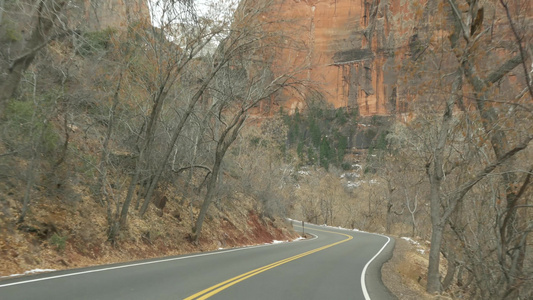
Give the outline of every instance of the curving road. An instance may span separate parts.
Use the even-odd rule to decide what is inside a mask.
[[[0,281],[0,300],[26,299],[187,299],[341,299],[395,299],[381,283],[380,272],[381,264],[390,257],[395,242],[384,236],[359,232],[340,230],[305,224],[305,232],[314,234],[316,238],[303,241],[225,250],[213,252],[120,264],[55,272]]]

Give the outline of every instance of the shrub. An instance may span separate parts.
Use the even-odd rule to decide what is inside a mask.
[[[104,51],[108,49],[111,43],[111,38],[115,31],[115,30],[111,28],[106,29],[101,31],[89,32],[83,33],[80,43],[77,48],[77,53],[83,56],[92,55]]]
[[[50,237],[49,242],[49,244],[55,247],[57,251],[62,251],[65,249],[67,237],[66,236],[62,236],[56,233],[55,233]]]
[[[44,113],[40,108],[35,111],[35,105],[29,101],[21,101],[13,100],[7,105],[6,114],[8,120],[6,128],[4,140],[8,141],[11,147],[16,148],[16,145],[31,143],[31,139],[38,138],[41,149],[42,152],[48,154],[54,152],[59,142],[59,137],[52,124],[48,121]]]
[[[0,40],[7,42],[16,42],[21,41],[23,37],[21,33],[17,28],[16,24],[12,21],[10,19],[4,18],[1,23],[0,26],[4,28],[4,34],[0,36]]]

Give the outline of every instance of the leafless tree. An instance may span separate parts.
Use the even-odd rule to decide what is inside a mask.
[[[483,297],[517,297],[520,279],[524,279],[522,266],[527,243],[522,242],[529,233],[526,222],[515,214],[519,200],[517,186],[522,187],[528,181],[527,172],[518,171],[514,157],[520,157],[521,152],[527,152],[533,134],[520,124],[529,123],[531,113],[523,96],[528,87],[530,69],[524,67],[521,75],[518,69],[528,57],[519,49],[528,44],[526,35],[517,34],[525,40],[512,41],[512,32],[506,33],[506,25],[484,23],[484,15],[505,16],[507,3],[472,1],[461,2],[450,0],[435,11],[432,28],[447,32],[447,39],[433,36],[430,29],[426,41],[429,51],[413,60],[411,65],[423,65],[421,74],[415,78],[435,81],[435,86],[423,87],[421,91],[429,101],[418,100],[421,107],[433,110],[423,118],[419,118],[427,129],[425,134],[417,134],[424,142],[418,146],[425,153],[426,171],[429,180],[432,233],[428,272],[427,291],[432,293],[441,291],[442,287],[439,272],[440,253],[446,254],[450,271],[445,279],[444,286],[449,284],[455,273],[453,267],[458,263],[462,265],[476,278],[477,287]],[[513,238],[501,241],[500,272],[492,271],[489,278],[486,271],[481,268],[474,268],[475,261],[458,262],[459,252],[469,254],[469,250],[450,247],[446,241],[455,236],[467,244],[466,224],[474,224],[466,221],[465,205],[470,207],[480,191],[476,188],[492,178],[492,172],[500,172],[501,178],[499,189],[506,191],[497,197],[501,203],[507,203],[506,215],[508,220],[513,220]],[[494,227],[500,219],[488,213],[476,215],[476,228],[482,231],[484,221]],[[495,253],[492,246],[476,248],[487,257]],[[501,223],[500,234],[509,234],[510,225]],[[510,76],[520,76],[519,84],[509,83]],[[514,7],[524,7],[523,1],[515,1]],[[501,52],[495,53],[486,51],[498,46]],[[435,118],[439,113],[442,117],[439,121]],[[512,24],[512,18],[508,18],[507,24]]]

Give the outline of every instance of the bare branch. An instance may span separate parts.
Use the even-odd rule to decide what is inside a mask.
[[[532,82],[529,70],[527,69],[526,62],[527,58],[526,56],[526,52],[522,44],[522,39],[519,35],[516,27],[512,19],[508,5],[504,0],[500,0],[500,2],[504,8],[512,31],[515,37],[518,44],[521,60],[524,71],[526,84],[530,94],[532,98],[533,96],[533,89]]]
[[[481,171],[471,180],[462,185],[456,190],[452,199],[451,204],[443,215],[441,220],[446,220],[452,213],[455,209],[456,205],[462,200],[468,191],[480,181],[488,175],[495,169],[509,159],[519,152],[527,148],[531,140],[533,140],[533,135],[527,138],[515,147],[506,153],[493,163],[488,165]]]
[[[489,84],[493,84],[500,80],[500,79],[511,71],[515,68],[521,63],[523,62],[522,55],[518,54],[508,60],[503,64],[496,70],[490,74],[489,75],[485,81],[485,82]]]
[[[455,0],[448,0],[449,3],[451,7],[455,18],[458,23],[460,24],[462,33],[463,33],[463,36],[468,43],[470,41],[470,37],[469,30],[467,30],[466,26],[462,20],[461,16],[456,4]]]
[[[173,169],[171,170],[174,172],[178,174],[184,171],[195,168],[203,169],[207,171],[209,175],[212,171],[211,168],[208,167],[204,165],[194,165],[192,166],[183,167],[177,170]]]

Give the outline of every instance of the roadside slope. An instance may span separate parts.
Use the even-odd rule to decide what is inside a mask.
[[[5,229],[0,232],[0,266],[0,276],[19,274],[36,269],[49,269],[60,270],[143,259],[173,255],[207,251],[246,245],[269,243],[275,240],[292,240],[298,236],[284,220],[263,217],[255,210],[254,200],[241,195],[241,200],[237,203],[230,201],[223,201],[211,209],[200,243],[196,245],[190,241],[189,235],[192,224],[188,205],[180,205],[178,201],[169,201],[163,211],[152,205],[143,219],[131,218],[127,229],[122,232],[116,245],[111,245],[107,240],[107,223],[104,209],[89,198],[82,200],[74,206],[47,199],[40,199],[32,208],[32,212],[23,224],[17,225],[9,219],[0,218],[0,227]],[[199,208],[193,207],[193,213]]]

